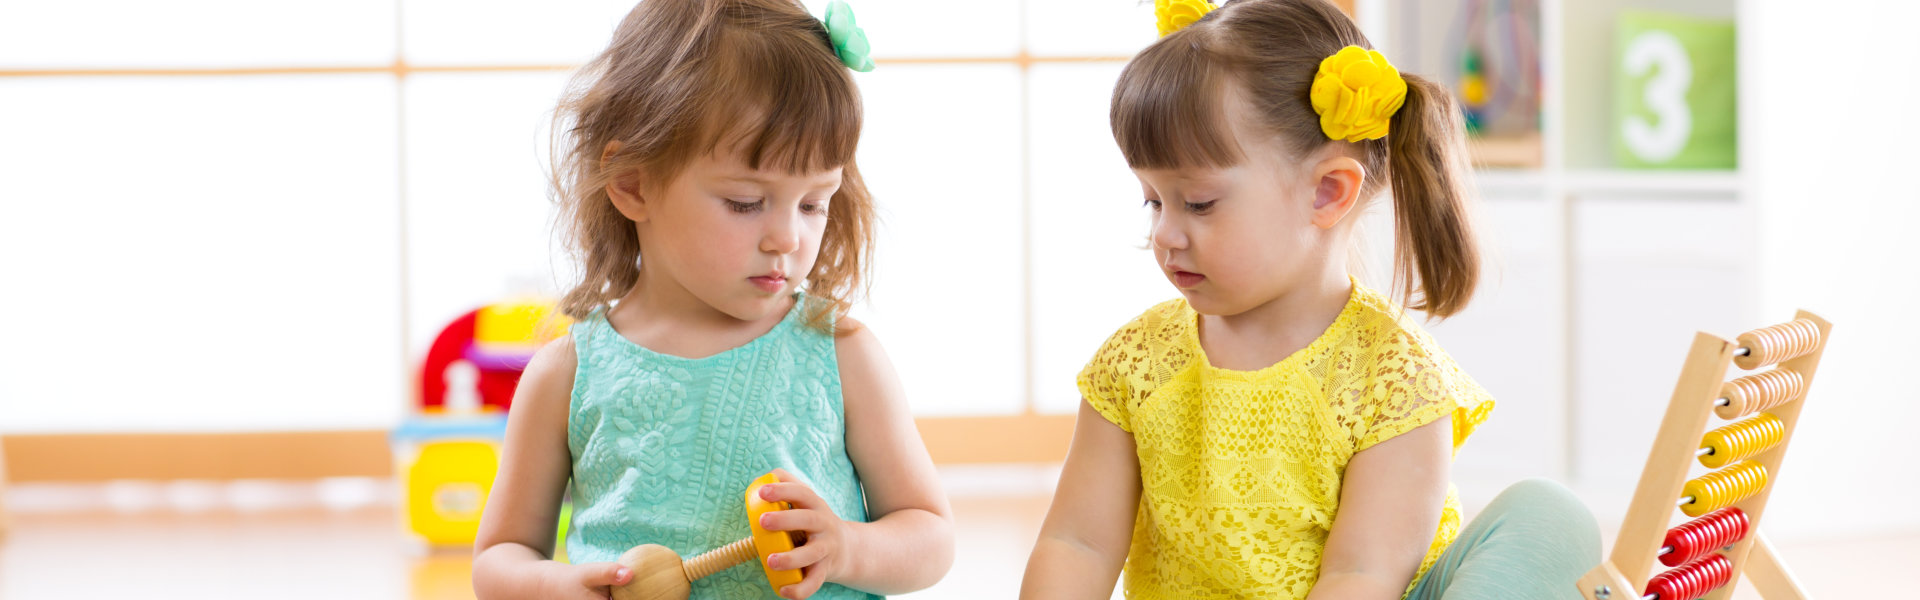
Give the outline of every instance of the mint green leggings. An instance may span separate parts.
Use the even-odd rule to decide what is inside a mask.
[[[1600,562],[1601,545],[1598,528],[1590,511],[1568,489],[1547,479],[1524,479],[1503,491],[1461,531],[1407,598],[1411,600],[1486,600],[1582,598],[1574,583]]]

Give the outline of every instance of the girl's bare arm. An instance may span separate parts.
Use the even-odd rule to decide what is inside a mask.
[[[1352,456],[1343,477],[1340,502],[1323,555],[1319,579],[1307,600],[1399,600],[1409,586],[1435,535],[1448,488],[1452,452],[1452,427],[1450,417],[1445,417],[1372,446]]]
[[[1106,419],[1083,401],[1080,407],[1075,432],[1051,506],[1027,566],[1020,598],[1032,600],[1077,599],[1109,599],[1128,552],[1141,491],[1138,460],[1132,435]]]
[[[560,501],[571,471],[571,459],[566,436],[567,416],[576,364],[573,341],[566,337],[544,346],[529,364],[516,391],[499,468],[484,511],[475,546],[473,583],[477,598],[605,597],[608,586],[625,583],[632,575],[613,563],[569,565],[552,561]]]

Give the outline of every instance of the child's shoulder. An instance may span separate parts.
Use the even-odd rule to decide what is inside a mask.
[[[1456,450],[1489,415],[1494,405],[1493,397],[1456,362],[1420,324],[1414,315],[1377,291],[1356,285],[1353,314],[1342,342],[1327,354],[1324,371],[1328,397],[1349,400],[1340,404],[1343,410],[1369,415],[1370,428],[1359,436],[1356,449],[1362,449],[1444,416],[1453,416],[1453,446]]]
[[[1154,305],[1129,321],[1108,337],[1077,376],[1077,384],[1085,401],[1104,417],[1127,431],[1132,431],[1129,415],[1133,404],[1158,389],[1168,374],[1176,372],[1196,355],[1189,349],[1187,329],[1194,325],[1195,315],[1182,297]]]
[[[1418,363],[1451,362],[1437,342],[1410,313],[1386,295],[1372,288],[1355,284],[1351,305],[1338,324],[1339,331],[1334,345],[1341,351],[1369,361],[1409,361]]]
[[[881,364],[891,368],[879,339],[872,329],[862,322],[850,316],[842,316],[834,321],[834,329],[831,335],[836,359],[844,371],[850,364],[857,365]]]
[[[1101,349],[1102,354],[1131,349],[1146,351],[1165,345],[1178,343],[1183,338],[1183,334],[1195,324],[1195,315],[1184,298],[1175,298],[1155,305],[1134,317],[1111,334]]]
[[[576,377],[578,358],[574,342],[569,336],[563,336],[546,343],[536,351],[523,371],[515,391],[513,406],[513,414],[540,413],[543,419],[557,418],[564,424]]]
[[[570,335],[564,335],[543,344],[534,354],[523,371],[522,379],[532,376],[563,376],[571,379],[578,364],[578,356],[574,341]]]
[[[1353,309],[1339,341],[1328,355],[1328,385],[1338,397],[1344,391],[1357,396],[1397,396],[1406,394],[1448,396],[1473,404],[1488,396],[1484,389],[1462,368],[1420,324],[1414,314],[1404,310],[1387,296],[1375,290],[1356,285]],[[1368,389],[1370,393],[1353,393]]]
[[[1086,367],[1087,372],[1103,371],[1108,378],[1117,381],[1145,378],[1154,373],[1173,373],[1195,356],[1192,347],[1197,338],[1190,334],[1197,317],[1184,298],[1177,298],[1157,304],[1138,315],[1112,333],[1102,345]]]
[[[1135,317],[1122,327],[1119,331],[1135,331],[1160,333],[1181,331],[1194,325],[1195,313],[1184,298],[1175,298],[1154,305]]]

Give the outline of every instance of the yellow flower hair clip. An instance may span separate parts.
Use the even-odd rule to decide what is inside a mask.
[[[1312,107],[1320,117],[1322,131],[1332,139],[1354,142],[1381,138],[1387,135],[1390,119],[1404,103],[1407,89],[1405,80],[1380,52],[1350,45],[1322,61],[1314,79],[1310,93]]]
[[[1155,15],[1159,35],[1162,37],[1187,26],[1218,7],[1207,0],[1155,0]]]

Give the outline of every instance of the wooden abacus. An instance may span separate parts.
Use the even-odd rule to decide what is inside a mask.
[[[1579,580],[1578,589],[1589,600],[1727,600],[1735,589],[1734,580],[1743,573],[1766,600],[1803,599],[1807,597],[1759,529],[1766,504],[1824,348],[1832,324],[1811,313],[1801,310],[1793,321],[1744,333],[1733,342],[1703,332],[1697,334],[1610,557]],[[1745,370],[1772,369],[1726,381],[1729,362]],[[1711,413],[1733,423],[1701,434]],[[1688,480],[1689,463],[1696,460],[1713,472]],[[1694,520],[1667,529],[1675,507]],[[1672,569],[1647,578],[1655,558]]]

